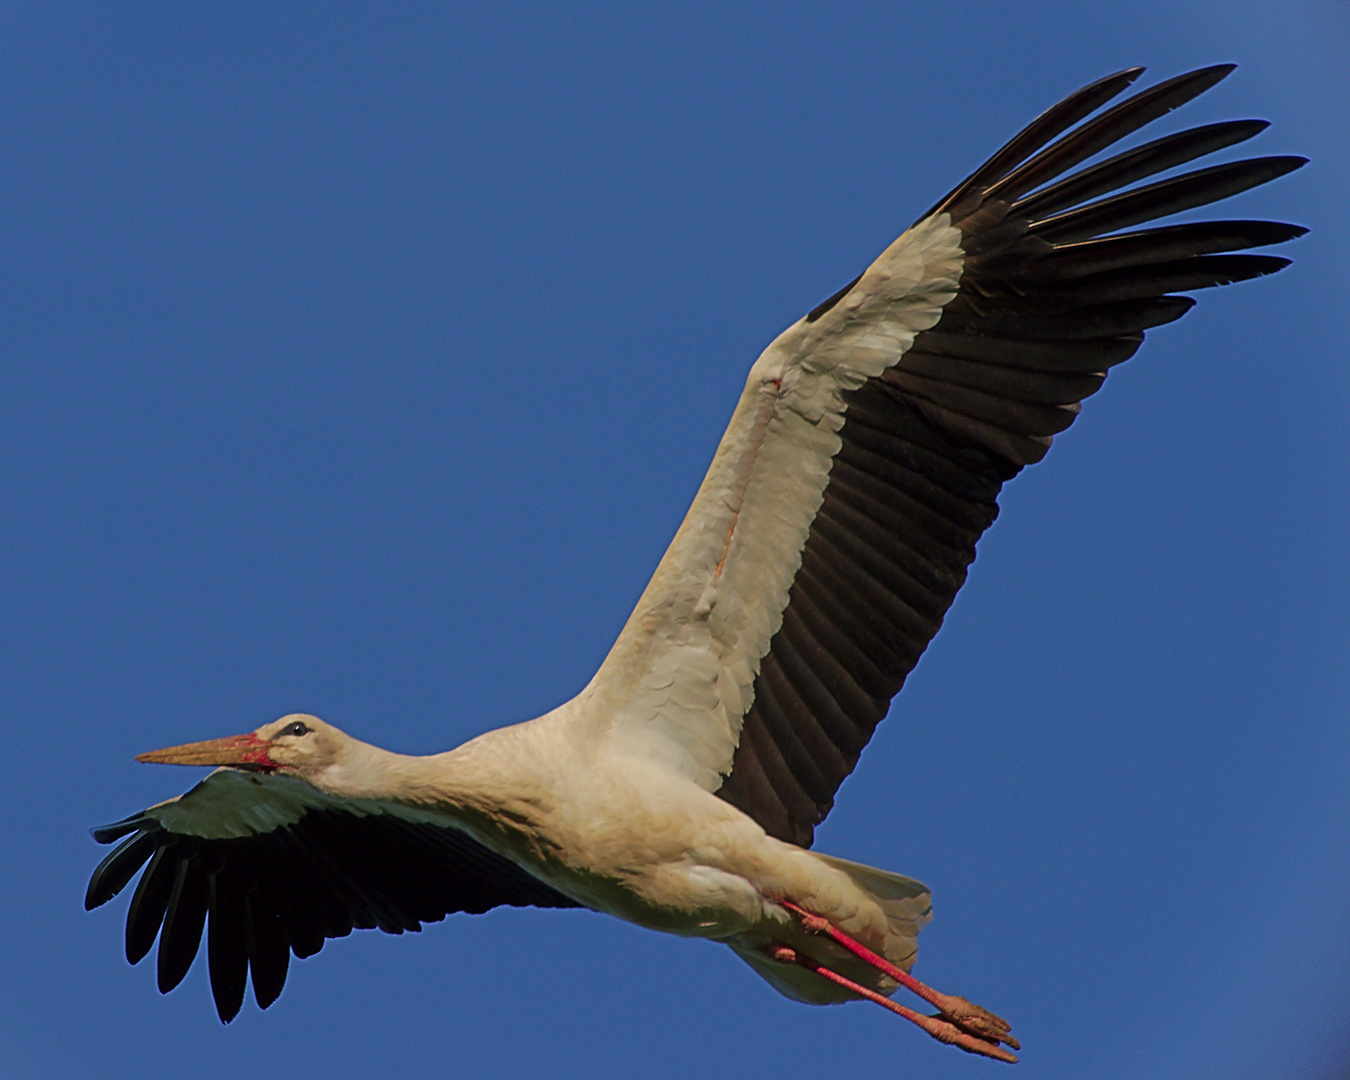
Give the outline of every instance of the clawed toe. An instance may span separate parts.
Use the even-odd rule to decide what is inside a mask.
[[[955,1046],[967,1052],[989,1057],[1009,1063],[1017,1063],[1019,1059],[1000,1044],[1005,1042],[1015,1049],[1020,1049],[1016,1041],[1009,1038],[987,1037],[975,1033],[963,1024],[959,1025],[940,1014],[922,1018],[928,1022],[919,1024],[930,1035],[941,1042]]]
[[[960,996],[952,995],[938,995],[939,999],[934,1002],[940,1010],[938,1018],[949,1021],[960,1029],[976,1037],[996,1044],[1005,1044],[1016,1050],[1020,1050],[1020,1044],[1011,1034],[1011,1025],[1005,1020]]]

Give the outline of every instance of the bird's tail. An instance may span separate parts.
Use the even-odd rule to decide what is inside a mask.
[[[887,919],[887,933],[880,951],[891,963],[908,972],[916,959],[918,933],[931,919],[931,893],[922,882],[897,874],[813,851],[810,855],[847,877],[879,904]],[[759,943],[730,941],[733,950],[778,991],[791,998],[811,1004],[828,1004],[857,999],[857,995],[800,967],[771,960],[762,950]],[[888,995],[896,989],[896,983],[833,942],[801,931],[784,937],[784,941],[811,954],[833,970],[873,990]]]
[[[931,920],[931,892],[924,884],[906,876],[816,852],[815,857],[850,877],[856,885],[874,898],[887,916],[888,928],[883,954],[887,960],[908,972],[916,959],[918,934]]]

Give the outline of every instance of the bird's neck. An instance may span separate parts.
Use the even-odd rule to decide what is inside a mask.
[[[447,752],[427,756],[403,755],[365,744],[349,754],[339,770],[315,784],[340,797],[388,800],[439,812],[478,831],[535,831],[553,803],[550,779],[552,770],[523,725],[490,732]]]

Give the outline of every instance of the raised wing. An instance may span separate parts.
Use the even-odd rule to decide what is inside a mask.
[[[1267,126],[1262,120],[1213,124],[1161,138],[1065,176],[1070,170],[1212,86],[1233,69],[1223,64],[1171,79],[1085,121],[1143,72],[1134,68],[1088,86],[1042,115],[891,245],[861,277],[786,330],[759,359],[695,502],[610,655],[584,694],[619,751],[663,760],[756,819],[772,835],[806,847],[896,693],[938,629],[996,512],[1000,485],[1045,453],[1114,366],[1135,353],[1146,329],[1180,318],[1195,301],[1171,294],[1234,282],[1280,270],[1288,259],[1233,251],[1297,238],[1301,227],[1262,221],[1216,221],[1121,232],[1139,224],[1216,201],[1289,172],[1306,159],[1271,156],[1217,165],[1122,191],[1130,185],[1252,137]]]
[[[301,959],[320,951],[326,939],[345,936],[355,928],[377,928],[397,935],[456,912],[480,913],[498,905],[568,907],[578,905],[434,815],[389,802],[333,799],[298,779],[228,768],[216,771],[185,795],[93,832],[100,844],[123,840],[94,871],[86,896],[86,909],[97,907],[118,894],[148,861],[127,911],[126,958],[138,964],[159,937],[158,986],[165,994],[181,982],[196,955],[205,927],[211,988],[221,1020],[228,1023],[240,1010],[250,969],[256,1001],[264,1010],[281,994],[291,953]]]

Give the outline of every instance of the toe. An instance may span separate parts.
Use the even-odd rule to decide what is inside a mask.
[[[1020,1044],[1011,1035],[1011,1025],[1005,1020],[962,997],[951,995],[942,995],[942,1000],[936,1003],[941,1011],[940,1015],[971,1035],[998,1043],[1005,1043],[1015,1049],[1020,1049]]]

